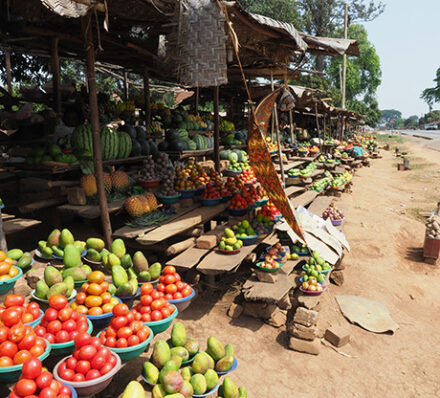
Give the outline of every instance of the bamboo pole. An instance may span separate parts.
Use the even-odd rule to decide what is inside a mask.
[[[143,74],[144,80],[144,100],[145,120],[148,127],[151,123],[151,111],[150,94],[149,73],[148,69],[144,68]]]
[[[60,72],[59,53],[58,49],[59,45],[59,37],[53,37],[51,45],[51,64],[53,81],[54,109],[59,115],[61,112],[61,102],[60,81]]]
[[[290,131],[291,145],[295,144],[294,139],[294,134],[293,117],[293,113],[291,109],[289,111],[289,117]]]
[[[319,122],[318,113],[317,104],[315,101],[315,115],[316,125],[318,133],[319,146],[320,150],[322,149],[321,140],[321,138]]]
[[[214,90],[213,97],[214,96],[213,100],[214,106],[214,157],[215,167],[218,172],[220,171],[220,162],[219,147],[220,143],[219,122],[220,124],[219,117],[219,86],[215,86],[213,92]]]
[[[95,67],[95,56],[93,40],[91,16],[89,14],[81,19],[81,26],[84,39],[84,43],[86,51],[86,71],[89,94],[90,120],[92,129],[93,143],[94,166],[97,183],[99,205],[104,238],[109,249],[112,241],[112,232],[104,183],[102,161],[101,145],[99,119],[96,82]]]
[[[6,79],[8,92],[11,96],[12,94],[12,83],[11,64],[10,51],[11,50],[7,49],[5,51],[5,63],[6,75]]]
[[[129,98],[129,89],[128,76],[128,72],[126,71],[124,71],[123,81],[124,87],[124,99],[126,102]]]

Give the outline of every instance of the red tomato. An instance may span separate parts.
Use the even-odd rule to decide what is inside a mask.
[[[13,361],[10,357],[6,356],[1,356],[0,359],[0,368],[3,367],[7,367],[12,366],[14,365]]]
[[[47,322],[54,321],[57,319],[58,319],[58,312],[56,309],[52,308],[48,308],[46,311],[43,319],[49,321]]]
[[[141,316],[142,314],[136,311],[134,314],[135,321],[139,321],[141,320]]]
[[[75,338],[74,342],[75,346],[75,347],[80,348],[89,344],[90,344],[91,338],[90,334],[86,333],[79,333]]]
[[[79,373],[78,373],[76,374],[75,374],[72,380],[74,382],[80,382],[85,381],[85,376],[83,374]]]
[[[48,387],[42,390],[39,395],[39,398],[56,398],[57,396],[57,392]]]
[[[162,313],[160,311],[156,310],[151,313],[151,317],[152,321],[158,321],[163,319]]]
[[[176,283],[177,291],[181,292],[185,287],[185,283],[181,281],[177,281]]]
[[[14,386],[14,391],[19,395],[25,397],[34,394],[37,390],[37,386],[34,380],[30,379],[20,379]]]
[[[69,398],[71,395],[70,389],[65,385],[63,383],[60,387],[60,389],[58,393],[59,395],[62,394],[67,395]]]
[[[67,368],[66,369],[62,369],[58,368],[58,373],[61,378],[67,381],[71,381],[73,378],[75,374],[76,373],[72,370]]]
[[[140,299],[142,306],[148,306],[152,304],[153,299],[151,295],[142,295]]]
[[[25,298],[23,295],[13,294],[9,294],[6,298],[4,304],[5,307],[8,308],[12,306],[23,306],[25,302]]]
[[[26,331],[25,327],[21,324],[16,324],[9,329],[8,338],[11,342],[18,343],[23,339],[26,333]]]
[[[134,320],[134,315],[132,311],[130,311],[126,316],[128,323],[129,324],[133,322]]]
[[[50,383],[50,388],[52,389],[58,394],[60,387],[62,384],[62,383],[56,380],[52,380],[51,385]]]
[[[170,316],[171,314],[170,310],[167,308],[165,307],[161,309],[161,312],[164,319]]]
[[[152,311],[150,306],[143,306],[140,311],[141,314],[148,314],[152,312],[150,311]]]
[[[29,323],[33,321],[34,319],[33,315],[29,313],[25,313],[23,314],[21,319],[22,323]]]
[[[151,305],[151,309],[154,311],[156,310],[160,310],[164,305],[165,304],[164,301],[166,300],[159,299],[158,300],[154,300]]]
[[[101,377],[101,374],[99,370],[95,369],[91,369],[86,375],[86,380],[92,380]]]
[[[172,284],[174,284],[176,282],[176,278],[175,278],[174,274],[167,274],[165,277],[164,283],[167,285]]]
[[[22,317],[21,311],[20,311],[14,307],[10,307],[5,310],[2,314],[1,320],[4,324],[6,326],[10,327],[16,324],[21,320],[21,315]]]
[[[34,346],[37,339],[37,336],[34,334],[29,334],[25,335],[18,345],[18,347],[20,350],[25,349],[25,350],[29,350]],[[31,378],[33,377],[26,376],[26,378]]]
[[[27,379],[34,379],[38,377],[41,374],[42,370],[42,365],[40,360],[36,358],[31,358],[24,363],[22,369],[22,375]]]
[[[134,346],[139,344],[140,342],[140,340],[138,336],[136,335],[131,335],[127,340],[128,346]]]
[[[78,311],[73,311],[71,317],[71,319],[76,321],[78,319],[82,316],[81,315]]]
[[[114,306],[112,311],[114,316],[123,316],[127,315],[129,311],[129,307],[126,304],[120,303]]]
[[[22,364],[28,360],[28,359],[32,358],[32,354],[27,350],[20,350],[15,354],[13,360],[15,365],[16,364]]]
[[[182,292],[183,297],[186,297],[191,295],[193,291],[191,287],[189,287],[189,286],[185,288]]]
[[[116,338],[114,337],[107,337],[106,342],[105,340],[105,345],[109,347],[116,347]]]
[[[87,333],[88,328],[88,324],[83,322],[77,322],[77,324],[76,328],[79,333]]]
[[[44,348],[41,346],[34,345],[29,351],[33,357],[37,357],[41,356],[44,352]]]
[[[64,343],[70,340],[70,337],[68,332],[64,330],[61,330],[56,333],[55,338],[56,343]]]
[[[181,277],[177,272],[174,274],[176,282],[181,281]]]
[[[90,363],[91,367],[91,368],[99,370],[106,364],[107,360],[106,356],[101,355],[97,354],[92,360]]]
[[[128,343],[126,338],[121,338],[117,340],[116,345],[117,348],[124,348],[128,347]]]
[[[88,345],[86,346],[82,346],[80,349],[79,354],[79,358],[82,360],[86,360],[90,361],[96,354],[97,353],[97,349],[92,345]]]
[[[83,360],[81,360],[77,362],[77,364],[75,370],[77,373],[81,373],[85,375],[86,375],[89,370],[91,369],[91,365],[89,361]]]
[[[114,316],[111,321],[111,326],[116,330],[121,328],[127,325],[128,321],[126,317],[124,316]]]
[[[18,351],[18,348],[16,344],[10,341],[6,341],[0,344],[0,357],[6,356],[12,358],[13,358]]]
[[[75,370],[76,368],[77,362],[78,362],[76,358],[72,357],[71,357],[66,360],[66,367],[72,370]]]
[[[162,273],[165,275],[171,274],[175,274],[176,272],[176,271],[175,267],[171,266],[165,266]]]
[[[97,337],[92,337],[90,344],[97,350],[99,350],[101,347],[101,343],[99,338]]]
[[[109,362],[112,366],[112,367],[116,365],[117,361],[115,356],[114,355],[110,355],[110,357],[108,359],[108,364]]]
[[[56,309],[56,310],[60,310],[64,308],[68,305],[68,301],[66,297],[65,296],[60,294],[55,294],[57,295],[52,295],[49,299],[49,303],[50,307]]]
[[[111,325],[107,328],[106,332],[106,336],[109,337],[116,337],[117,333],[116,329],[114,329]]]
[[[165,290],[167,294],[173,294],[177,292],[177,288],[176,284],[172,283],[174,284],[171,284],[167,285]]]
[[[145,322],[151,322],[151,317],[150,313],[145,313],[143,314],[142,315],[142,321]]]
[[[69,320],[71,317],[73,313],[73,309],[69,307],[64,307],[66,308],[61,309],[58,314],[58,319],[63,322]]]
[[[2,343],[7,340],[8,336],[9,330],[6,326],[2,325],[0,325],[0,343]]]
[[[75,331],[69,333],[69,340],[74,340],[79,333],[79,332],[75,330]]]
[[[165,292],[166,285],[162,283],[159,283],[156,288],[158,292]]]
[[[159,291],[155,290],[154,289],[152,293],[151,294],[151,296],[153,301],[159,299],[161,296]]]
[[[50,333],[46,333],[43,337],[48,341],[50,342],[48,343],[54,344],[55,342],[55,337],[54,335]]]
[[[70,333],[76,330],[77,324],[73,319],[67,319],[69,320],[65,320],[62,324],[62,330],[64,330]]]
[[[100,371],[101,375],[104,375],[111,371],[113,368],[115,366],[110,363],[106,363],[99,371]]]
[[[183,293],[179,292],[177,292],[173,295],[173,299],[175,300],[178,299],[182,299],[183,297]]]
[[[163,297],[167,300],[173,300],[173,295],[171,294],[167,294]]]
[[[130,328],[134,331],[132,332],[136,333],[141,329],[144,327],[144,323],[141,321],[134,321],[130,324]]]
[[[48,371],[44,371],[37,377],[36,382],[38,388],[42,390],[43,389],[50,386],[50,382],[51,383],[53,379],[53,375],[49,372]]]
[[[62,329],[62,324],[59,320],[55,320],[48,323],[47,330],[48,332],[54,334],[54,335]]]
[[[138,331],[136,336],[138,337],[140,342],[141,342],[145,341],[148,337],[149,336],[149,332],[148,329],[142,329]]]
[[[127,326],[125,327],[123,327],[118,330],[117,335],[118,339],[125,338],[123,339],[128,339],[132,334],[133,333],[131,328]]]
[[[154,286],[150,283],[143,283],[140,289],[141,291],[141,295],[147,295],[151,293],[154,289]]]

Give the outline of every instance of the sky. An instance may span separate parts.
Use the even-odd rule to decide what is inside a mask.
[[[381,61],[382,73],[382,83],[377,92],[380,109],[397,109],[406,117],[413,115],[421,116],[429,111],[427,104],[419,98],[424,89],[435,85],[433,81],[436,71],[440,66],[440,0],[381,0],[386,6],[385,12],[374,21],[365,23],[369,38],[375,47]],[[440,103],[436,103],[433,109],[440,109]]]

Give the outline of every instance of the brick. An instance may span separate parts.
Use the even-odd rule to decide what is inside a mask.
[[[227,314],[230,318],[235,319],[237,319],[243,312],[243,306],[240,305],[235,303],[232,303],[228,310]]]
[[[275,304],[271,304],[263,302],[252,302],[248,301],[244,303],[244,314],[252,317],[264,319],[269,319],[274,311],[278,308]]]
[[[332,271],[330,275],[330,281],[336,285],[338,286],[342,286],[344,282],[344,276],[342,271]]]
[[[332,326],[325,331],[324,338],[332,344],[337,347],[340,347],[345,345],[349,342],[350,338],[350,336],[347,330],[342,327],[338,326]]]
[[[321,308],[321,303],[320,298],[319,296],[315,296],[299,295],[297,298],[297,302],[300,307],[303,307],[310,310],[319,311]]]
[[[293,321],[295,322],[303,325],[309,327],[313,325],[316,325],[318,317],[318,312],[301,307],[298,307],[294,315]]]
[[[214,235],[202,235],[197,239],[196,243],[196,247],[202,249],[209,249],[213,248],[218,245],[217,244],[217,237]]]
[[[278,328],[282,327],[286,325],[287,315],[287,311],[278,308],[276,309],[275,309],[271,316],[267,321],[268,324],[274,327]]]
[[[314,355],[319,355],[320,351],[321,343],[319,339],[316,339],[312,341],[305,340],[296,338],[297,337],[291,337],[290,336],[288,345],[290,349],[297,351]]]
[[[287,294],[280,300],[279,300],[277,304],[279,308],[280,308],[284,310],[289,310],[293,307],[292,306],[289,294]]]
[[[317,336],[318,332],[318,328],[315,326],[307,327],[298,323],[292,322],[294,323],[289,324],[288,329],[288,334],[291,336],[305,340],[309,340],[310,341],[314,340]]]
[[[257,279],[261,282],[270,283],[272,284],[277,282],[278,278],[278,277],[276,274],[268,273],[261,271],[256,270],[255,272]]]

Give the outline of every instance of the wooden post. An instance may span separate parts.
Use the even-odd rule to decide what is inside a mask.
[[[124,99],[126,102],[129,98],[129,91],[128,76],[128,72],[126,71],[124,71]]]
[[[322,147],[320,140],[321,140],[320,135],[321,137],[320,130],[318,115],[317,103],[315,101],[315,115],[316,125],[318,133],[319,147],[321,151]]]
[[[220,159],[219,150],[220,142],[219,123],[220,125],[219,116],[219,86],[214,86],[214,96],[213,100],[214,108],[214,157],[215,167],[218,172],[220,171]]]
[[[86,53],[86,71],[89,93],[90,122],[92,127],[94,166],[97,183],[98,195],[101,217],[104,238],[109,249],[112,241],[112,232],[104,183],[102,161],[101,145],[99,119],[95,69],[95,56],[92,32],[92,23],[90,13],[81,19],[81,24]]]
[[[7,252],[7,244],[3,227],[2,214],[0,208],[0,250]]]
[[[289,115],[290,133],[291,143],[292,145],[295,144],[294,139],[294,134],[293,117],[293,113],[291,109],[289,111]]]
[[[346,82],[347,60],[347,56],[344,52],[343,56],[342,75],[342,95],[341,106],[344,110],[346,106]],[[348,5],[349,4],[345,3],[345,7],[344,26],[344,38],[347,39],[348,23]]]
[[[148,127],[151,123],[151,111],[150,94],[149,73],[148,69],[144,68],[144,75],[143,73],[144,81],[144,102],[145,118],[146,124]]]
[[[198,117],[199,113],[199,87],[196,87],[195,104],[195,113]]]
[[[57,114],[61,114],[61,103],[60,80],[60,72],[59,53],[58,49],[59,39],[58,37],[53,37],[51,45],[51,63],[53,83],[53,89],[54,109]]]
[[[8,92],[11,96],[12,94],[12,83],[11,64],[10,52],[9,48],[5,50],[5,63],[6,75],[6,79]]]

